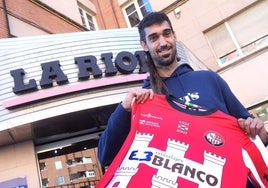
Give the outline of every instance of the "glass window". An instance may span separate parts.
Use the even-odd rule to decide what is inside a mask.
[[[64,176],[58,176],[58,184],[60,185],[65,183],[65,181]]]
[[[83,9],[79,7],[79,10],[83,25],[85,27],[91,31],[92,31],[96,30],[96,26],[95,22],[94,17],[87,12]]]
[[[142,18],[151,12],[152,12],[152,8],[150,4],[149,0],[134,0],[125,7],[123,13],[124,11],[125,18],[126,16],[127,22],[129,27],[136,27],[139,23]]]
[[[45,162],[40,162],[39,164],[41,172],[42,171],[46,170],[46,163]]]
[[[66,163],[69,167],[70,166],[73,164],[73,161],[69,159],[69,160],[66,161]]]
[[[268,7],[268,1],[261,1],[261,2],[239,14],[227,20],[223,23],[215,28],[211,30],[206,33],[207,38],[217,58],[218,62],[222,65],[226,64],[227,62],[231,62],[242,57],[247,55],[268,45],[268,22],[266,21],[268,16],[267,5]]]
[[[83,157],[83,163],[93,163],[92,158],[90,157]]]
[[[268,123],[268,101],[266,101],[266,102],[255,106],[249,109],[249,112],[254,116],[258,118],[267,123]]]
[[[48,187],[48,182],[49,184],[48,178],[44,178],[43,180],[42,178],[42,187]]]
[[[152,10],[151,6],[149,2],[149,0],[138,0],[138,4],[140,8],[141,14],[142,12],[143,17],[149,13],[153,11]]]
[[[55,166],[57,170],[60,169],[62,169],[62,165],[61,161],[55,161]]]

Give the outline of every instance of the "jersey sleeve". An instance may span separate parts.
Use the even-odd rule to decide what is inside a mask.
[[[268,164],[268,154],[266,149],[263,145],[261,140],[258,136],[254,139],[250,139],[252,140],[252,144],[250,145],[246,145],[242,150],[242,152],[243,160],[246,166],[249,170],[249,177],[251,181],[255,186],[256,187],[267,187],[268,185],[268,176],[267,172]]]

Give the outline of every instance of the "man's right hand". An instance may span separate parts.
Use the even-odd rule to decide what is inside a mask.
[[[123,108],[130,112],[131,110],[132,102],[135,97],[136,102],[139,103],[143,103],[148,99],[152,99],[154,94],[152,89],[135,88],[130,90],[122,103]]]

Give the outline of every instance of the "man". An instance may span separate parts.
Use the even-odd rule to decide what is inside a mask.
[[[193,71],[191,67],[185,64],[179,65],[179,59],[176,55],[176,36],[169,18],[163,13],[155,12],[150,14],[141,21],[139,25],[140,42],[148,57],[148,65],[150,76],[144,82],[143,89],[134,89],[129,92],[123,102],[119,104],[117,108],[110,118],[106,129],[100,139],[98,149],[98,156],[102,165],[106,166],[110,164],[121,147],[130,129],[131,113],[131,104],[134,97],[138,103],[143,103],[148,99],[152,99],[154,93],[167,94],[171,94],[176,97],[186,101],[191,101],[196,104],[208,108],[216,108],[237,118],[240,126],[249,136],[254,137],[258,134],[264,143],[267,144],[267,134],[263,122],[256,118],[253,118],[234,95],[225,81],[218,75],[211,71]]]

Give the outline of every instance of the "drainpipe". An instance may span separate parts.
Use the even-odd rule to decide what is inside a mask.
[[[8,14],[6,6],[6,0],[2,0],[3,4],[4,12],[6,19],[7,30],[8,34],[8,38],[11,38],[12,36],[10,32],[10,30],[8,18]]]

